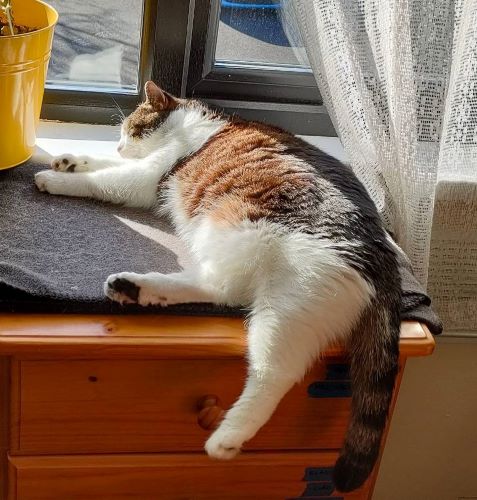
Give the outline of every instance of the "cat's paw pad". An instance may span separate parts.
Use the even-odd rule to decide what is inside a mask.
[[[41,171],[35,174],[35,182],[39,190],[43,192],[47,192],[51,194],[60,194],[63,181],[62,176],[65,174],[49,170],[44,170],[46,171]]]
[[[129,275],[134,273],[121,273],[115,274],[109,276],[104,284],[104,294],[112,300],[122,304],[127,303],[138,303],[140,291],[140,287],[133,281]]]
[[[53,158],[51,164],[51,168],[55,171],[72,173],[77,172],[81,172],[88,171],[88,160],[84,157],[77,156],[69,154],[64,154]]]
[[[165,307],[170,304],[170,299],[163,293],[162,288],[158,283],[151,283],[144,275],[128,272],[124,272],[109,276],[104,285],[104,293],[111,299],[122,304],[127,303],[136,303],[142,306],[158,305]]]
[[[226,460],[232,459],[240,453],[243,442],[241,435],[235,431],[227,429],[223,430],[219,427],[211,436],[207,441],[205,445],[205,449],[209,457],[217,459]]]

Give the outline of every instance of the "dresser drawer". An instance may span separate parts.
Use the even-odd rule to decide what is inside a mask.
[[[209,500],[294,500],[303,497],[308,498],[356,500],[368,498],[366,486],[351,495],[342,495],[334,491],[329,470],[337,455],[330,453],[251,454],[242,455],[232,462],[212,462],[203,456],[185,455],[78,456],[66,457],[10,457],[10,500]]]
[[[229,408],[241,392],[245,377],[245,362],[238,360],[121,360],[52,361],[23,360],[17,363],[14,369],[12,432],[11,450],[13,454],[57,454],[134,452],[201,451],[209,432],[199,426],[197,420],[197,403],[205,395],[216,395],[225,409]],[[350,409],[348,382],[324,379],[346,378],[339,365],[318,365],[302,384],[294,388],[285,398],[270,421],[245,448],[250,450],[317,449],[339,449],[342,443]]]

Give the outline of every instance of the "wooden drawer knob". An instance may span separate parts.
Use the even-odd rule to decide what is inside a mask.
[[[212,430],[217,428],[225,412],[225,410],[221,407],[220,402],[217,396],[213,395],[206,395],[199,400],[197,406],[199,411],[197,419],[199,426],[205,430]]]

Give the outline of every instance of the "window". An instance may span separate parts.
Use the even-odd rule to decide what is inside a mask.
[[[220,15],[215,52],[215,64],[246,67],[260,67],[278,70],[301,70],[309,72],[309,64],[305,54],[300,52],[300,48],[291,46],[290,37],[287,33],[286,22],[283,18],[283,12],[279,1],[267,0],[248,2],[240,1],[222,0],[220,8]]]
[[[286,14],[279,0],[107,0],[98,3],[91,0],[79,3],[69,0],[50,0],[60,13],[48,78],[48,91],[45,97],[44,117],[111,123],[118,114],[117,106],[127,114],[141,97],[143,83],[151,78],[176,95],[199,97],[215,106],[251,119],[265,120],[300,133],[335,135],[324,107],[303,48],[289,41],[295,39],[286,20]]]
[[[92,0],[81,1],[69,0],[49,0],[51,5],[59,11],[59,21],[55,31],[54,44],[48,74],[48,85],[53,88],[77,88],[83,90],[104,90],[131,93],[137,92],[143,4],[142,0],[96,2]]]
[[[322,102],[312,74],[307,65],[299,63],[282,27],[279,4],[264,0],[261,7],[256,1],[252,4],[246,0],[197,0],[196,5],[193,32],[192,51],[195,56],[188,73],[188,91],[197,96],[271,102],[289,102],[317,104]],[[205,19],[203,11],[210,13]]]
[[[105,0],[101,2],[90,0],[79,2],[72,0],[47,0],[59,13],[59,21],[56,28],[48,74],[42,113],[43,118],[101,123],[110,123],[117,122],[122,112],[130,112],[139,100],[144,81],[151,77],[151,57],[155,22],[156,0]]]
[[[322,102],[317,86],[302,47],[290,47],[290,35],[281,3],[275,0],[195,0],[190,52],[193,56],[187,70],[186,94],[203,98],[212,104],[251,119],[264,120],[286,128],[297,133],[321,135],[336,135]]]

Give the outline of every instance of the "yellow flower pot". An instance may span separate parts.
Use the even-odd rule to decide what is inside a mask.
[[[36,130],[39,120],[43,96],[48,64],[50,58],[54,29],[58,16],[56,10],[39,0],[13,0],[12,4],[15,24],[38,28],[35,32],[11,36],[0,36],[0,169],[5,169],[21,164],[32,156],[36,138]]]

